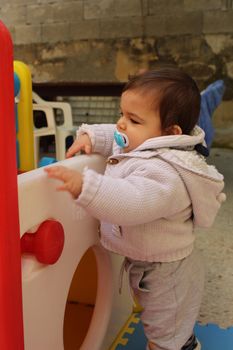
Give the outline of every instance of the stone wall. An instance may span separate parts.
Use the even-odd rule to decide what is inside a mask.
[[[136,72],[141,68],[150,68],[155,67],[162,62],[173,63],[183,68],[195,78],[199,85],[200,89],[204,89],[207,85],[217,79],[224,79],[227,87],[223,104],[215,116],[215,125],[220,131],[216,138],[219,145],[232,145],[233,123],[233,0],[72,0],[0,0],[0,17],[9,28],[14,42],[15,59],[22,60],[30,66],[34,81],[65,81],[69,80],[100,81],[125,81],[128,75]]]

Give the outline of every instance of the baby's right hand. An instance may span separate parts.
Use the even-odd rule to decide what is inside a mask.
[[[92,146],[90,138],[87,133],[86,134],[80,135],[74,142],[68,150],[66,154],[66,157],[69,158],[76,154],[76,153],[80,151],[84,151],[86,154],[90,154],[92,151]]]

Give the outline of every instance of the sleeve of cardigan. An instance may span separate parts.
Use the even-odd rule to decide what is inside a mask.
[[[156,170],[153,169],[153,173],[148,174],[148,170],[143,169],[139,169],[124,179],[114,178],[105,175],[101,175],[92,170],[87,169],[84,173],[84,180],[82,192],[76,202],[79,205],[83,207],[93,216],[101,220],[115,224],[122,225],[131,225],[147,223],[160,218],[164,218],[177,213],[190,205],[190,199],[183,183],[177,172],[170,165],[166,164],[161,171],[160,167]]]
[[[82,124],[77,131],[77,138],[81,135],[86,133],[90,137],[94,153],[98,153],[106,157],[110,156],[112,153],[113,142],[114,138],[115,124],[96,124],[90,125],[86,124]]]

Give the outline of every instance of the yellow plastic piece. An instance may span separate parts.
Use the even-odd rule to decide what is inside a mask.
[[[33,121],[32,98],[32,86],[31,73],[28,66],[22,62],[18,61],[14,61],[14,70],[17,74],[20,80],[20,97],[18,105],[18,131],[19,151],[20,169],[18,170],[24,171],[28,171],[34,169],[34,149],[33,126]]]
[[[137,297],[134,297],[134,301],[133,312],[136,313],[141,313],[143,310],[143,308],[139,303],[136,298]]]
[[[124,338],[125,333],[132,334],[134,334],[133,333],[135,329],[129,325],[133,324],[131,323],[138,323],[140,319],[133,313],[129,318],[125,325],[123,326],[115,340],[111,346],[109,350],[115,350],[118,345],[120,345],[124,346],[128,343],[128,339],[126,338]]]

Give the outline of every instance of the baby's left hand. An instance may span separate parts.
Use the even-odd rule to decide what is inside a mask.
[[[63,166],[53,166],[44,169],[46,173],[47,173],[49,178],[52,178],[57,179],[63,182],[63,184],[56,189],[59,191],[68,191],[72,196],[75,199],[79,196],[82,190],[83,178],[80,172],[67,168]]]

